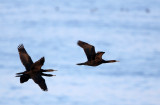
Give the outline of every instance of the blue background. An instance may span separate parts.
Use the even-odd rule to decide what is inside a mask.
[[[160,43],[160,0],[71,0],[0,0],[0,82],[0,105],[71,105],[160,105]],[[59,71],[51,73],[57,76],[50,78],[44,77],[48,86],[48,92],[43,92],[31,79],[27,83],[21,84],[19,82],[19,78],[14,77],[16,72],[21,72],[25,69],[21,63],[17,49],[18,45],[24,43],[25,48],[35,62],[43,56],[45,57],[44,69],[51,68]],[[82,40],[94,45],[97,51],[104,51],[103,59],[115,59],[121,61],[117,63],[104,64],[97,67],[77,66],[76,64],[87,60],[83,50],[77,45],[77,40]]]

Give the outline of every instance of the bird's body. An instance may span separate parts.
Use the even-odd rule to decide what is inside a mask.
[[[96,54],[95,49],[95,47],[94,46],[82,41],[78,41],[77,45],[78,44],[81,48],[82,47],[86,55],[88,60],[86,62],[82,63],[78,63],[77,65],[84,65],[93,66],[97,66],[103,63],[109,63],[118,62],[120,61],[112,60],[106,60],[102,59],[102,55],[106,52],[97,52]]]
[[[20,59],[22,63],[26,69],[27,70],[23,72],[17,73],[16,77],[20,77],[20,83],[22,83],[26,82],[30,79],[32,79],[35,83],[39,85],[42,90],[46,91],[48,90],[47,88],[47,84],[46,86],[45,79],[41,76],[46,76],[50,77],[51,76],[56,76],[51,74],[46,74],[42,72],[46,72],[57,71],[55,70],[50,69],[44,70],[40,68],[43,66],[45,60],[44,57],[43,57],[34,63],[33,62],[31,58],[26,51],[23,45],[22,44],[18,46],[18,50],[20,57]]]
[[[76,65],[84,65],[93,66],[97,66],[103,63],[102,62],[101,60],[93,60],[91,61],[87,61],[83,63],[79,63]]]

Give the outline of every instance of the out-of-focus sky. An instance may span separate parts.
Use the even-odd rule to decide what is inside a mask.
[[[159,77],[160,75],[160,34],[160,0],[115,0],[117,1],[109,0],[44,0],[0,0],[0,70],[1,74],[0,81],[0,105],[22,105],[41,105],[45,104],[52,105],[54,104],[59,105],[127,105],[159,105],[160,93]],[[31,79],[27,83],[21,84],[19,82],[19,78],[15,78],[15,73],[25,70],[19,58],[17,49],[18,45],[23,43],[25,48],[34,61],[39,60],[43,55],[45,59],[44,69],[51,68],[59,71],[51,73],[58,76],[51,78],[45,78],[49,92],[43,92]],[[95,46],[96,51],[104,51],[103,59],[115,59],[121,61],[118,63],[108,64],[104,64],[97,67],[77,66],[76,64],[87,60],[83,50],[77,44],[77,40],[83,40]]]

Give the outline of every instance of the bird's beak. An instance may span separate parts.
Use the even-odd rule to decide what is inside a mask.
[[[55,71],[59,71],[57,70],[52,70]]]
[[[57,71],[59,70],[54,70],[50,69],[52,70],[47,70],[47,72]]]

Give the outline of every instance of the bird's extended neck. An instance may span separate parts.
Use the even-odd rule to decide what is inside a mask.
[[[58,70],[48,69],[41,69],[41,72],[51,72],[56,71]]]
[[[41,73],[42,76],[52,77],[53,76],[57,76],[55,75],[49,74]]]
[[[114,60],[103,60],[102,63],[111,63],[118,62],[120,61]]]

